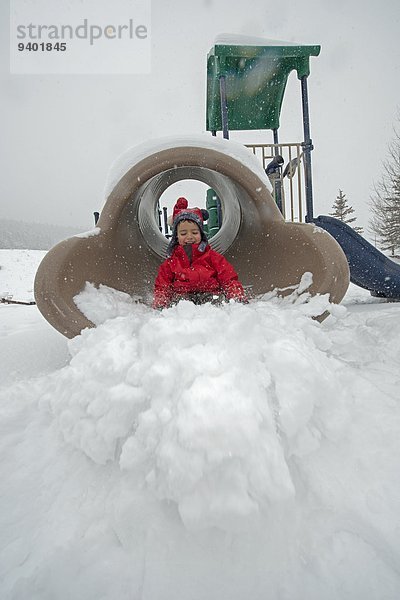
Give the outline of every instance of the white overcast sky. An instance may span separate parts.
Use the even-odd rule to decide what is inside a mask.
[[[164,136],[199,133],[204,132],[206,55],[218,33],[229,33],[322,45],[320,56],[311,58],[309,85],[312,136],[314,144],[313,163],[315,214],[327,214],[341,187],[356,211],[359,225],[368,225],[368,201],[374,182],[379,179],[400,104],[400,0],[288,0],[283,2],[261,0],[153,0],[151,28],[152,46],[152,70],[150,75],[11,75],[9,65],[9,9],[7,0],[0,2],[1,32],[1,202],[0,217],[91,228],[93,211],[102,208],[104,187],[110,165],[126,149],[146,140]],[[298,141],[302,139],[299,83],[293,73],[285,95],[281,125],[281,141]],[[270,132],[249,132],[246,142],[270,141]]]

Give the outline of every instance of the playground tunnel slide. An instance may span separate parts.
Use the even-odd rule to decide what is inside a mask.
[[[340,302],[347,290],[349,282],[349,270],[345,255],[333,237],[317,229],[313,224],[291,223],[285,222],[270,193],[265,175],[256,158],[243,146],[232,141],[201,136],[187,138],[159,140],[150,147],[148,143],[136,150],[136,156],[121,157],[123,170],[119,172],[103,208],[95,230],[63,241],[48,252],[40,265],[35,278],[35,299],[42,314],[57,330],[68,337],[73,337],[94,324],[75,306],[74,298],[89,281],[97,287],[102,284],[139,298],[142,303],[151,304],[154,281],[159,266],[164,259],[168,241],[158,229],[156,205],[164,191],[175,182],[190,179],[202,181],[216,192],[221,201],[223,216],[222,228],[210,240],[211,246],[226,257],[234,266],[243,284],[256,296],[278,289],[281,295],[290,294],[305,272],[312,272],[313,279],[309,294],[329,294],[331,302]],[[189,198],[190,205],[195,204],[196,200]]]

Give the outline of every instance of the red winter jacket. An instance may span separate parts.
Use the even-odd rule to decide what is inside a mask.
[[[176,246],[171,257],[166,259],[160,266],[155,282],[153,308],[161,308],[170,306],[172,302],[185,298],[190,294],[201,292],[215,294],[222,294],[228,299],[234,299],[246,302],[246,295],[235,271],[231,264],[220,254],[207,245],[202,253],[198,248],[200,244],[193,244],[191,261],[182,246]]]

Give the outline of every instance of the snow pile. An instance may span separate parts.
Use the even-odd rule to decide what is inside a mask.
[[[80,294],[75,297],[75,303],[80,310],[96,325],[100,325],[108,319],[112,319],[118,316],[125,316],[132,313],[132,305],[136,303],[135,297],[121,291],[109,287],[105,285],[101,284],[98,289],[91,283],[87,282],[85,287]]]
[[[328,421],[317,429],[314,422],[326,409],[326,399],[315,401],[323,372],[330,398],[336,394],[335,369],[320,348],[318,325],[312,321],[307,322],[307,328],[316,342],[304,353],[305,335],[293,322],[284,337],[277,335],[287,318],[287,312],[278,307],[290,305],[278,301],[276,306],[261,302],[246,307],[232,303],[220,308],[209,305],[198,307],[187,301],[159,314],[144,306],[134,306],[127,295],[102,286],[100,291],[89,285],[76,301],[89,318],[98,323],[107,316],[115,317],[94,330],[86,331],[69,344],[73,356],[70,366],[56,376],[41,399],[41,406],[47,406],[56,417],[65,439],[101,465],[115,459],[122,469],[133,472],[136,478],[159,499],[175,502],[184,523],[189,529],[203,529],[214,526],[230,530],[241,529],[271,505],[292,499],[295,491],[286,460],[287,456],[304,454],[318,446],[321,427],[328,433],[333,429]],[[307,377],[307,388],[293,390],[287,379],[288,370],[297,378]],[[289,312],[294,319],[301,318],[301,314]],[[71,386],[81,391],[71,394]],[[243,356],[247,366],[243,370]]]
[[[186,302],[158,313],[108,288],[87,287],[77,300],[82,311],[99,324],[68,343],[72,358],[68,365],[53,373],[3,389],[0,395],[2,480],[8,482],[0,500],[1,596],[13,599],[119,598],[241,600],[246,597],[279,599],[398,598],[400,590],[400,555],[397,537],[400,515],[398,372],[400,345],[399,306],[374,302],[366,315],[338,307],[322,325],[308,317],[330,308],[326,298],[307,298],[307,276],[290,301],[271,297],[247,305],[195,306]]]

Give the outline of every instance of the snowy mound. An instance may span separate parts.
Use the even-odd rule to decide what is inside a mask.
[[[133,303],[130,296],[103,286],[98,290],[89,285],[77,299],[77,304],[95,323],[106,322],[95,330],[86,331],[69,344],[73,356],[70,366],[55,378],[40,402],[56,416],[64,438],[100,465],[114,460],[122,470],[131,471],[157,498],[175,502],[185,525],[191,529],[202,529],[213,526],[231,530],[241,529],[270,506],[294,498],[294,488],[287,462],[288,456],[305,454],[319,444],[321,429],[331,431],[331,424],[314,425],[336,391],[335,373],[318,345],[319,331],[317,323],[307,320],[307,330],[318,340],[314,347],[304,352],[305,334],[299,334],[296,322],[303,315],[299,312],[281,310],[283,306],[290,306],[290,300],[244,306],[232,303],[220,308],[209,305],[198,307],[187,301],[160,313]],[[314,374],[306,389],[295,389],[286,383],[288,371],[300,379],[311,370]],[[319,387],[320,374],[330,370],[331,375],[326,385],[329,392],[323,401],[314,399]],[[302,311],[321,310],[321,301],[328,307],[327,298],[302,305]],[[294,320],[283,337],[281,331],[289,315]],[[71,395],[71,385],[81,392]]]
[[[9,387],[0,394],[4,491],[0,505],[2,598],[34,598],[181,599],[306,598],[396,598],[400,588],[398,573],[400,558],[395,524],[398,518],[398,450],[399,413],[394,399],[398,383],[394,368],[400,348],[399,327],[394,329],[392,315],[349,328],[346,308],[330,307],[326,298],[311,298],[297,289],[289,301],[271,297],[246,305],[198,306],[185,302],[159,313],[135,302],[128,296],[104,287],[98,290],[89,285],[76,300],[82,310],[99,325],[70,341],[71,363],[54,373]],[[322,326],[309,317],[329,308],[335,312]],[[391,350],[383,344],[382,330]]]

